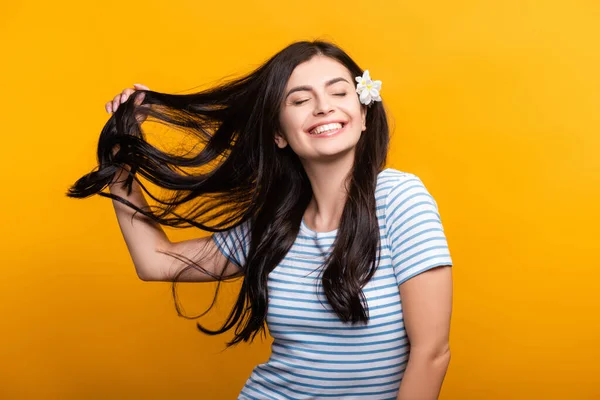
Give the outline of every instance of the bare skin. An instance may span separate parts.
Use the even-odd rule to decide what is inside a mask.
[[[280,119],[282,131],[274,134],[275,143],[282,148],[289,145],[300,158],[309,178],[314,194],[304,214],[305,225],[316,231],[331,231],[338,227],[344,205],[347,197],[346,182],[353,165],[355,147],[366,126],[366,107],[362,106],[355,92],[354,79],[346,67],[329,57],[317,56],[295,67],[286,87],[286,98],[281,106]],[[240,273],[239,269],[227,261],[210,237],[172,243],[159,225],[138,214],[134,219],[134,224],[130,223],[133,210],[118,202],[113,201],[120,227],[140,278],[149,281],[170,281],[185,264],[158,252],[160,250],[179,253],[191,258],[198,257],[205,258],[201,265],[213,274],[220,274],[224,267],[226,276]],[[114,113],[122,103],[138,90],[151,90],[143,85],[134,83],[133,88],[126,88],[105,104],[107,113]],[[134,190],[129,197],[119,185],[111,184],[110,192],[123,197],[142,208],[148,205],[138,185],[134,182]],[[332,122],[342,122],[343,126],[338,135],[332,130],[329,134],[311,135],[309,129]],[[183,281],[208,281],[214,279],[208,274],[194,270],[179,279]],[[135,103],[140,104],[144,96],[138,96]]]
[[[285,90],[288,95],[281,106],[280,119],[283,132],[275,133],[275,140],[280,149],[289,145],[299,157],[312,185],[313,197],[305,212],[305,222],[308,227],[316,231],[331,231],[338,227],[347,196],[345,184],[353,166],[355,147],[366,128],[366,107],[361,104],[355,92],[354,78],[346,67],[335,60],[324,56],[316,56],[295,68],[289,79]],[[339,120],[345,124],[338,134],[313,136],[308,132],[313,126]],[[304,90],[293,90],[303,86]]]
[[[176,279],[180,282],[200,282],[215,281],[214,275],[235,275],[240,273],[239,268],[228,261],[224,255],[219,251],[211,236],[176,242],[171,242],[160,225],[139,213],[132,218],[135,210],[113,199],[113,204],[121,231],[135,266],[138,277],[145,281],[156,281],[171,282],[179,271],[188,265],[183,262],[158,251],[165,251],[180,254],[192,260],[199,260],[200,265],[211,274],[207,274],[198,269],[189,269]],[[127,171],[123,168],[113,181],[109,187],[111,193],[124,198],[142,209],[148,206],[142,190],[138,183],[133,180],[132,191],[130,195],[117,182],[123,181],[127,176]],[[112,101],[106,103],[105,108],[108,113],[116,112],[119,106],[124,102],[137,90],[150,90],[145,85],[135,84],[135,89],[127,88],[115,96]],[[143,96],[139,96],[136,100],[137,104],[141,103]],[[141,116],[138,121],[143,122]]]

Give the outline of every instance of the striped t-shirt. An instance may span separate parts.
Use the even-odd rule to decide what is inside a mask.
[[[327,302],[320,279],[324,259],[329,253],[338,230],[315,233],[302,220],[299,234],[287,255],[268,276],[268,307],[266,323],[273,339],[271,356],[268,361],[255,367],[239,395],[238,400],[259,399],[384,399],[395,400],[408,360],[410,347],[403,321],[402,305],[398,285],[413,277],[436,266],[453,265],[436,202],[417,175],[388,168],[379,173],[376,188],[377,215],[379,220],[381,257],[379,266],[375,274],[363,289],[368,305],[370,319],[367,325],[359,324],[355,326],[341,322]],[[247,222],[224,232],[215,233],[213,237],[220,250],[228,257],[243,263],[249,243],[248,226]],[[233,250],[238,238],[242,239],[243,249]]]

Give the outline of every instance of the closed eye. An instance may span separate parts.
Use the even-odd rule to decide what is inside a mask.
[[[296,105],[300,105],[309,100],[307,99],[304,100],[296,101],[292,104]],[[333,94],[337,96],[343,97],[347,95],[347,92],[342,92],[344,93],[339,93]]]

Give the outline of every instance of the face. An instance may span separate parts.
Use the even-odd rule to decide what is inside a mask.
[[[285,90],[285,97],[281,106],[280,119],[282,131],[275,134],[275,141],[278,147],[283,148],[289,145],[301,159],[326,159],[353,152],[366,126],[366,106],[362,105],[356,92],[355,80],[347,68],[334,59],[323,56],[316,56],[308,61],[298,65],[291,75]],[[322,133],[314,128],[320,129],[327,128]]]

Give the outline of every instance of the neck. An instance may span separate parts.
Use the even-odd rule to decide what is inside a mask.
[[[350,176],[354,161],[354,156],[353,152],[349,152],[348,154],[334,161],[320,162],[303,162],[304,167],[311,184],[313,195],[304,215],[305,224],[311,229],[320,232],[324,232],[331,231],[338,228],[346,201],[347,197],[346,183]]]

